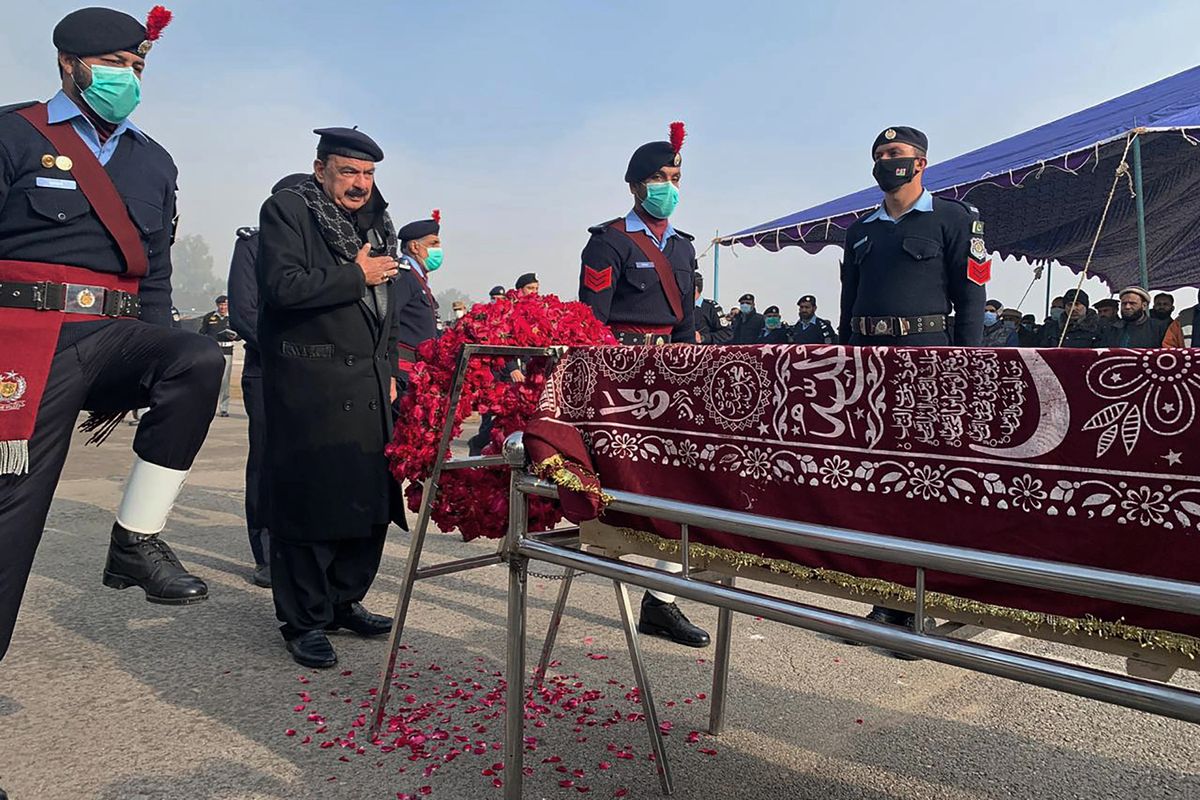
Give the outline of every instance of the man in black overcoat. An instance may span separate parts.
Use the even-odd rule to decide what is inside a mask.
[[[261,208],[257,266],[260,298],[258,337],[262,360],[267,440],[265,472],[271,519],[270,559],[276,611],[289,652],[298,663],[314,668],[334,666],[338,658],[325,632],[344,628],[363,636],[380,636],[390,631],[391,619],[367,612],[361,604],[377,572],[392,510],[399,508],[397,488],[388,471],[383,449],[390,439],[397,370],[396,302],[391,282],[398,273],[396,232],[374,181],[375,165],[384,155],[376,143],[357,129],[334,128],[315,130],[320,137],[313,177],[273,194]]]

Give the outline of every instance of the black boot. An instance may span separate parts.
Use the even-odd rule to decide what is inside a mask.
[[[710,642],[710,636],[706,631],[691,623],[674,602],[665,603],[655,598],[648,591],[642,598],[641,611],[637,629],[641,634],[661,636],[681,645],[699,648],[707,647]]]
[[[207,587],[203,580],[187,572],[168,545],[155,534],[147,535],[133,533],[114,523],[103,580],[104,585],[118,590],[137,585],[143,589],[149,602],[167,605],[186,605],[207,599]]]
[[[336,614],[333,623],[326,628],[327,632],[342,629],[346,629],[361,636],[370,637],[384,635],[391,631],[393,620],[389,617],[368,612],[361,604],[356,602],[347,609]]]
[[[302,666],[313,668],[327,668],[335,666],[338,660],[336,652],[325,633],[321,631],[308,631],[296,637],[287,641],[286,646],[295,661]]]

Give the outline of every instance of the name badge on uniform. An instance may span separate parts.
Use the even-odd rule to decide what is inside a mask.
[[[37,187],[70,190],[76,190],[77,186],[76,181],[68,179],[63,179],[44,177],[36,177],[36,183]]]
[[[856,249],[861,246],[867,242],[869,238],[868,236],[865,236],[853,245],[853,249]]]
[[[654,263],[646,261],[635,262],[635,267],[639,269],[654,269]]]

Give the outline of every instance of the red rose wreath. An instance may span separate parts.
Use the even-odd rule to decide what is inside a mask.
[[[439,338],[424,343],[418,351],[418,362],[410,375],[410,388],[402,400],[392,441],[386,450],[392,473],[399,482],[410,481],[405,493],[410,511],[419,510],[424,481],[431,473],[460,353],[465,343],[539,347],[616,344],[612,334],[583,303],[562,301],[552,295],[520,295],[512,290],[504,297],[487,304],[477,304]],[[460,435],[463,421],[474,412],[495,414],[495,423],[484,455],[498,454],[507,435],[524,429],[534,414],[546,380],[547,358],[534,358],[524,363],[524,382],[497,381],[496,372],[505,373],[505,358],[478,357],[471,360],[454,420],[454,439]],[[443,532],[457,528],[465,541],[479,537],[500,538],[506,533],[508,506],[508,472],[502,467],[443,472],[431,519]],[[540,498],[530,499],[530,530],[551,529],[562,517],[558,502]]]

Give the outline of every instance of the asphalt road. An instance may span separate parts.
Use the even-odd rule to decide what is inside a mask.
[[[190,800],[500,798],[495,769],[502,730],[498,694],[503,657],[506,571],[494,567],[418,584],[406,637],[401,688],[390,711],[428,737],[385,752],[367,742],[359,720],[385,649],[383,642],[336,636],[341,665],[324,673],[298,668],[287,656],[275,626],[270,592],[250,585],[249,553],[241,515],[245,419],[235,402],[234,418],[217,420],[165,535],[178,553],[212,588],[209,602],[185,609],[149,605],[136,589],[116,592],[100,585],[108,531],[130,461],[133,428],[123,427],[100,449],[74,446],[40,548],[11,651],[0,667],[0,783],[14,800]],[[927,662],[904,663],[791,628],[736,616],[731,701],[725,734],[705,735],[713,653],[644,642],[680,798],[805,798],[872,800],[936,798],[1200,798],[1200,728]],[[655,797],[658,789],[645,730],[630,693],[631,677],[610,585],[594,577],[577,580],[549,693],[528,713],[527,798]],[[390,614],[406,552],[407,535],[394,528],[367,607]],[[535,658],[558,585],[535,577],[530,583],[530,658]],[[983,640],[1113,668],[1119,661],[993,632]],[[432,561],[479,553],[488,546],[438,534],[427,549]],[[715,610],[685,604],[694,621],[715,629]],[[1200,679],[1190,673],[1176,682],[1200,690]]]

